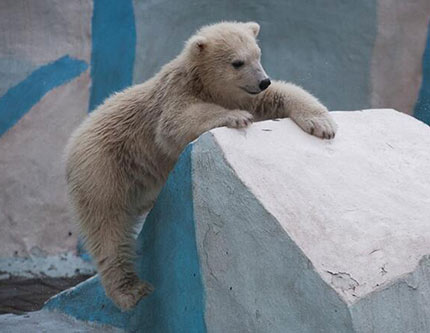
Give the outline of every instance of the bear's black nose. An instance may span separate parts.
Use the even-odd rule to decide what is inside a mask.
[[[269,78],[267,78],[263,80],[259,83],[259,89],[260,87],[261,91],[265,90],[271,83],[271,82]]]

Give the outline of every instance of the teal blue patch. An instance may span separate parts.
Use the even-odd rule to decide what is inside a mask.
[[[87,262],[91,262],[92,260],[91,255],[86,251],[83,239],[82,238],[78,238],[77,249],[77,255]]]
[[[0,99],[0,136],[19,121],[19,119],[23,116],[48,92],[52,89],[72,80],[86,70],[88,66],[84,61],[72,58],[67,55],[53,62],[43,66],[34,71],[25,79],[15,86],[9,89]]]
[[[132,328],[138,327],[146,332],[205,332],[204,315],[204,294],[196,242],[192,189],[191,158],[192,144],[182,154],[158,199],[157,203],[146,220],[142,231],[138,239],[139,247],[138,251],[139,259],[137,266],[142,278],[154,284],[156,289],[152,295],[143,301],[131,319]]]
[[[147,218],[138,239],[138,255],[136,267],[141,278],[150,282],[155,288],[154,293],[142,300],[134,310],[126,313],[120,312],[105,295],[99,281],[95,279],[84,283],[73,290],[59,295],[49,301],[45,308],[59,310],[80,319],[100,322],[123,328],[135,332],[205,332],[204,311],[204,293],[197,250],[193,206],[191,158],[192,145],[189,145],[178,160],[175,168],[171,173],[154,207]]]
[[[133,4],[132,0],[94,0],[94,7],[92,21],[92,41],[91,72],[92,82],[89,105],[89,111],[95,109],[106,98],[113,93],[123,89],[132,83],[135,52],[136,36]]]
[[[423,68],[422,83],[417,103],[415,107],[414,116],[424,122],[430,125],[430,25],[429,23],[428,32],[426,46],[423,57]]]
[[[63,312],[80,320],[102,323],[121,328],[127,328],[130,318],[132,312],[123,312],[116,307],[110,299],[106,297],[104,290],[98,278],[97,277],[84,282],[73,288],[65,291],[57,295],[48,301],[44,307],[44,309]]]

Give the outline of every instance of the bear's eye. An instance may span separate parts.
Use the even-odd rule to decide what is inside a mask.
[[[236,69],[238,69],[244,65],[244,61],[240,60],[236,60],[232,62],[232,66]]]

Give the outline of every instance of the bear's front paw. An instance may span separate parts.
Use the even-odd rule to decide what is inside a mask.
[[[230,128],[244,128],[249,126],[253,121],[253,116],[249,112],[241,110],[237,110],[233,111],[230,111],[225,120],[225,126],[229,127]]]
[[[332,118],[330,114],[326,113],[321,115],[315,116],[305,117],[296,120],[297,124],[305,131],[320,138],[327,139],[333,139],[337,131],[337,125]]]
[[[106,293],[121,310],[126,311],[132,308],[144,297],[150,294],[154,289],[148,282],[133,279],[133,281],[126,282],[118,288]]]

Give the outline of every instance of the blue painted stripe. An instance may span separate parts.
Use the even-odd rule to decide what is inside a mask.
[[[76,252],[77,250],[77,255],[87,262],[92,262],[92,258],[85,248],[84,242],[82,238],[80,236],[78,239]]]
[[[96,107],[103,102],[104,99],[114,92],[122,89],[132,84],[136,42],[136,36],[133,4],[133,0],[95,0],[92,21],[92,43],[91,72],[92,82],[89,105],[89,111],[91,111]]]
[[[138,251],[139,259],[137,266],[142,278],[151,282],[155,287],[154,293],[143,301],[131,318],[130,329],[138,329],[143,332],[185,332],[189,333],[206,331],[204,316],[204,292],[197,249],[193,204],[192,173],[191,156],[193,147],[191,143],[181,155],[174,169],[171,173],[155,205],[146,220],[138,241],[139,246]]]
[[[121,312],[106,296],[98,279],[93,279],[80,285],[74,289],[61,293],[49,301],[44,308],[64,312],[81,320],[95,321],[123,328],[133,332],[206,332],[204,317],[204,292],[197,249],[193,205],[191,153],[193,145],[189,145],[182,154],[159,196],[155,205],[146,220],[138,239],[138,244],[136,268],[141,278],[148,281],[154,285],[155,289],[154,293],[142,300],[135,309],[128,312]]]
[[[429,22],[428,32],[425,51],[423,57],[423,74],[422,83],[417,103],[415,107],[414,116],[424,122],[430,125],[430,24]]]
[[[0,136],[19,121],[19,119],[23,116],[48,92],[52,89],[61,85],[80,75],[88,66],[84,61],[72,58],[67,55],[53,62],[39,68],[33,72],[25,79],[15,86],[9,89],[0,99]]]

